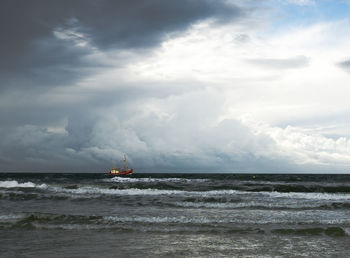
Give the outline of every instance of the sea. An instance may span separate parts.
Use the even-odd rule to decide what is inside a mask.
[[[0,257],[350,257],[350,175],[279,174],[136,174],[126,177],[109,176],[104,174],[29,173],[0,173]]]

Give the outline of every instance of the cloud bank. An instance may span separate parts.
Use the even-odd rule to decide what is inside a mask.
[[[7,32],[0,50],[0,136],[0,171],[33,171],[102,172],[108,169],[111,160],[120,158],[126,152],[132,165],[138,172],[329,172],[347,172],[350,164],[349,125],[346,118],[349,112],[347,96],[350,90],[347,85],[349,74],[343,71],[349,66],[342,55],[348,49],[348,20],[317,22],[288,30],[272,30],[276,21],[272,13],[280,11],[286,4],[271,9],[262,4],[244,1],[148,1],[144,4],[137,1],[5,1],[1,10],[2,30]],[[302,9],[309,5],[311,1],[291,1]],[[335,33],[340,33],[342,38],[334,42]]]

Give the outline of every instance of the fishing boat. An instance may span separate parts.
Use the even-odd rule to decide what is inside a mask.
[[[132,168],[128,168],[126,157],[125,153],[124,155],[124,159],[123,160],[124,164],[124,168],[123,169],[117,168],[113,168],[113,164],[111,169],[108,174],[111,175],[128,175],[133,173],[133,169]]]

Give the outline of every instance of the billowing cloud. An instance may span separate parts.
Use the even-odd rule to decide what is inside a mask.
[[[153,1],[142,3],[135,1],[5,1],[1,10],[2,28],[6,33],[0,51],[0,120],[0,169],[4,171],[78,171],[102,172],[109,168],[111,159],[116,159],[126,152],[136,171],[211,172],[345,172],[350,164],[349,135],[350,124],[345,120],[350,111],[348,105],[348,75],[336,66],[348,49],[348,21],[316,23],[273,30],[275,16],[285,4],[267,8],[255,1]],[[341,39],[334,41],[335,34],[340,31]],[[348,65],[346,60],[339,65],[345,69]],[[301,5],[307,1],[296,1]]]

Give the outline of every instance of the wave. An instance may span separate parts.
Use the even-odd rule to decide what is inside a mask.
[[[304,196],[308,196],[311,198],[346,198],[350,197],[350,185],[337,183],[311,184],[310,183],[300,184],[266,182],[232,181],[223,182],[222,180],[204,179],[172,178],[136,178],[115,177],[111,178],[99,179],[103,182],[116,183],[108,188],[112,190],[123,190],[134,189],[145,190],[145,194],[151,189],[155,191],[169,191],[174,194],[174,190],[181,192],[190,192],[213,193],[216,191],[222,191],[223,195],[237,192],[265,194],[266,193],[279,193],[284,196],[292,195],[297,198]],[[47,183],[38,184],[31,182],[19,182],[15,180],[8,180],[6,181],[0,181],[0,188],[39,188],[43,189],[48,187]],[[82,186],[73,182],[69,185],[64,185],[60,182],[55,185],[50,185],[59,188],[64,188],[70,190],[77,190],[90,187],[86,185]],[[103,189],[104,185],[95,184],[91,186],[98,188]],[[114,193],[112,191],[102,190],[108,192]],[[167,192],[158,192],[162,194]]]
[[[208,190],[236,190],[254,192],[261,192],[302,193],[350,193],[350,185],[345,183],[311,182],[292,183],[288,182],[279,182],[236,180],[229,180],[227,181],[211,179],[199,179],[177,178],[136,178],[115,177],[101,180],[104,182],[115,183],[117,184],[112,187],[118,188],[130,184],[137,188],[146,189],[150,187],[154,188],[171,190],[174,189]]]
[[[92,195],[120,195],[124,196],[127,195],[131,196],[136,195],[146,196],[151,195],[179,195],[190,196],[194,195],[197,196],[208,197],[218,195],[232,195],[236,194],[239,195],[250,194],[250,192],[241,191],[233,190],[222,190],[200,191],[196,191],[174,190],[166,190],[153,188],[143,189],[135,188],[117,189],[105,188],[97,186],[85,186],[76,188],[68,188],[56,186],[52,186],[47,189],[57,192],[72,193],[72,194],[87,195],[91,194]]]
[[[324,204],[320,206],[320,208],[329,209],[350,209],[350,203],[335,202],[331,202],[333,203]]]
[[[317,236],[322,235],[330,237],[342,237],[349,236],[349,228],[339,225],[316,224],[304,225],[287,225],[282,228],[280,224],[262,223],[254,223],[248,224],[235,222],[228,219],[223,219],[207,218],[198,216],[194,217],[176,216],[114,216],[78,215],[50,214],[38,213],[13,215],[0,215],[0,228],[34,229],[45,229],[78,230],[82,229],[109,230],[121,230],[151,232],[181,232],[185,231],[190,232],[213,233],[238,234],[258,234],[297,235],[304,235]]]
[[[153,216],[151,217],[143,216],[123,217],[117,216],[105,216],[104,219],[106,221],[118,222],[147,223],[173,223],[190,224],[188,223],[195,224],[202,224],[215,223],[222,222],[224,221],[212,220],[202,217],[198,218],[195,218],[183,216],[172,217],[168,216],[160,217],[162,216]]]
[[[297,193],[295,192],[291,193],[271,192],[259,192],[270,197],[279,198],[287,198],[291,199],[292,198],[297,199],[326,200],[349,200],[350,196],[350,194],[346,194],[326,193],[314,193],[316,192],[310,193]]]
[[[0,215],[0,223],[3,222],[14,220],[23,218],[24,217],[23,215],[15,214],[9,214],[7,215]]]
[[[219,209],[238,209],[261,210],[300,210],[323,209],[330,209],[327,207],[321,206],[317,204],[313,205],[312,204],[308,205],[304,204],[296,205],[284,205],[280,203],[275,204],[271,203],[251,202],[229,203],[231,202],[225,203],[216,203],[196,202],[175,202],[168,205],[171,206],[183,208],[195,208],[214,209],[212,208]]]
[[[241,186],[241,187],[248,191],[256,192],[265,191],[273,191],[277,192],[290,193],[294,192],[299,193],[350,193],[350,185],[338,184],[326,184],[328,183],[320,184],[308,184],[310,183],[302,184],[295,184],[285,183],[281,184],[281,183],[277,184],[273,183],[253,183],[249,182]]]
[[[136,188],[116,189],[104,188],[93,186],[86,186],[80,187],[76,189],[63,188],[61,187],[53,186],[48,188],[51,191],[67,193],[90,197],[92,197],[88,195],[98,196],[103,195],[130,196],[150,196],[165,195],[188,196],[195,196],[208,197],[226,195],[243,195],[252,194],[249,192],[234,190],[222,190],[200,191],[195,191],[173,190],[166,190],[153,188],[143,189]]]
[[[19,183],[15,180],[10,180],[12,181],[0,181],[0,188],[33,188],[37,187],[40,188],[44,188],[48,186],[45,184],[38,185],[34,183],[31,182]]]
[[[343,227],[328,227],[324,228],[320,227],[315,227],[313,228],[298,228],[276,229],[272,230],[272,234],[273,233],[288,235],[325,235],[333,237],[343,237],[348,235],[347,230],[342,228]]]
[[[112,189],[104,188],[89,186],[83,186],[85,187],[80,187],[76,189],[63,188],[59,187],[51,187],[50,189],[55,191],[58,192],[62,192],[75,194],[82,195],[116,195],[150,195],[172,195],[181,194],[185,193],[185,191],[175,190],[170,190],[148,189],[140,189],[136,188],[120,189]]]
[[[169,189],[147,188],[143,189],[137,188],[129,188],[126,186],[117,186],[117,188],[111,187],[108,188],[104,185],[64,185],[36,184],[32,182],[28,182],[20,183],[14,179],[10,181],[0,181],[0,188],[10,189],[13,188],[21,188],[40,189],[40,192],[32,192],[25,195],[24,199],[29,199],[52,198],[52,195],[58,196],[58,199],[73,198],[89,198],[100,197],[105,195],[118,196],[155,196],[159,195],[176,196],[182,196],[190,198],[196,198],[191,201],[200,201],[217,203],[226,202],[232,202],[239,201],[241,198],[258,200],[262,198],[275,198],[313,200],[323,200],[336,202],[341,201],[346,202],[350,197],[350,193],[332,193],[310,192],[289,192],[267,191],[261,191],[257,192],[238,190],[216,190],[190,191],[179,189]],[[9,194],[6,189],[0,197],[6,199]],[[12,192],[11,198],[16,198],[17,193],[20,195],[24,193]],[[134,178],[120,178],[114,180],[137,180]],[[337,204],[334,204],[333,208],[337,208]],[[45,196],[45,194],[51,195],[51,197]],[[201,200],[197,198],[208,198]],[[142,178],[148,180],[150,178]]]
[[[120,189],[74,188],[47,187],[47,191],[32,193],[17,191],[8,191],[0,192],[0,200],[22,201],[35,200],[46,200],[59,201],[74,200],[78,199],[87,201],[97,199],[104,201],[112,200],[123,206],[132,206],[136,207],[141,206],[150,205],[158,207],[165,207],[205,209],[224,209],[235,210],[239,209],[262,210],[350,210],[350,200],[307,200],[293,201],[296,199],[291,197],[289,199],[276,197],[277,198],[268,198],[261,196],[246,196],[240,192],[230,193],[220,191],[210,192],[194,192],[174,191],[147,189]],[[129,197],[131,198],[119,198],[121,196]]]
[[[45,185],[34,186],[34,187],[45,188],[58,192],[63,192],[83,195],[86,194],[92,194],[115,195],[186,195],[190,195],[206,197],[222,195],[229,196],[239,195],[264,196],[282,198],[304,199],[331,200],[349,200],[350,194],[341,194],[319,193],[292,193],[270,192],[263,192],[253,193],[248,191],[230,190],[221,190],[199,191],[171,190],[166,190],[153,188],[143,189],[135,188],[117,189],[113,189],[105,188],[97,186],[87,186],[70,188],[53,186],[49,187]]]
[[[272,210],[276,211],[280,210],[285,211],[295,211],[318,210],[325,210],[323,211],[332,210],[350,210],[350,203],[329,203],[325,204],[313,203],[298,203],[294,204],[277,202],[265,202],[267,203],[256,201],[242,201],[238,203],[232,202],[220,202],[214,203],[200,202],[181,202],[173,202],[166,205],[171,206],[169,207],[188,208],[215,209],[240,210]]]
[[[21,192],[15,191],[17,192],[11,191],[7,191],[9,192],[0,192],[0,200],[22,201],[35,200],[67,200],[73,197],[63,193],[64,194],[52,194],[54,195],[47,193],[35,193]]]
[[[149,183],[168,182],[206,182],[210,180],[206,179],[197,179],[177,178],[138,178],[118,177],[112,177],[114,178],[103,179],[104,182],[108,182],[127,183],[138,183],[140,182],[145,183]]]
[[[199,191],[170,190],[165,190],[153,188],[145,189],[134,188],[120,189],[109,189],[97,187],[88,187],[84,186],[77,189],[71,189],[55,188],[60,191],[78,194],[94,194],[117,195],[174,195],[197,196],[207,197],[214,196],[222,195],[231,196],[250,195],[254,198],[254,195],[259,196],[265,196],[277,198],[298,199],[326,200],[349,200],[350,194],[341,194],[319,193],[291,193],[269,192],[263,192],[253,193],[248,191],[230,190],[221,190]]]
[[[281,211],[277,217],[271,218],[268,213],[264,212],[255,213],[265,219],[256,220],[255,218],[247,218],[247,216],[243,214],[238,216],[202,216],[198,215],[192,216],[188,216],[182,215],[178,216],[158,215],[132,215],[128,216],[122,215],[81,215],[63,214],[37,213],[9,215],[3,215],[3,220],[15,220],[17,226],[24,225],[29,223],[50,224],[94,224],[101,225],[126,224],[135,225],[135,223],[148,224],[165,224],[163,225],[178,224],[205,225],[218,226],[257,225],[263,226],[280,225],[284,225],[287,227],[295,226],[295,223],[289,223],[287,218],[283,217],[283,212]],[[317,223],[321,224],[322,226],[333,227],[340,225],[349,225],[349,221],[348,217],[343,219],[331,220],[321,220],[305,219],[297,225],[309,227]]]
[[[126,217],[116,216],[72,215],[57,214],[33,213],[32,214],[10,215],[0,215],[0,225],[3,224],[2,227],[33,229],[34,228],[48,228],[73,229],[78,227],[83,228],[109,229],[118,226],[121,228],[126,225],[137,230],[137,225],[135,228],[135,223],[171,224],[207,224],[214,223],[214,221],[206,218],[192,218],[183,216],[173,217],[164,217],[158,216],[154,217],[150,216],[138,216]]]

